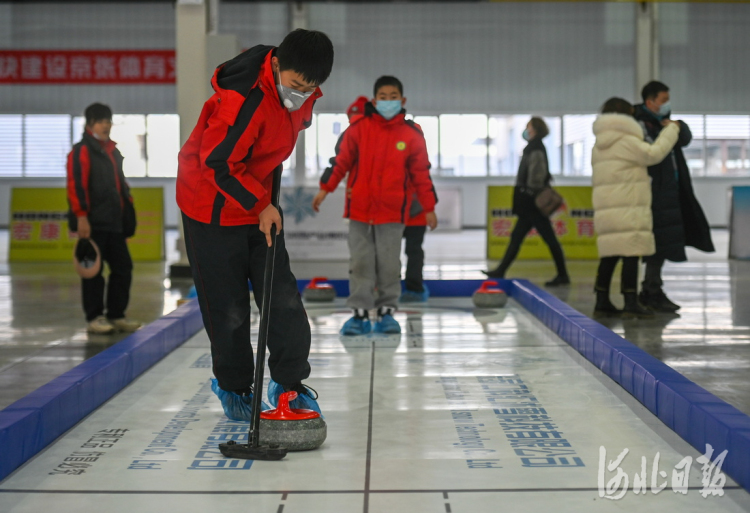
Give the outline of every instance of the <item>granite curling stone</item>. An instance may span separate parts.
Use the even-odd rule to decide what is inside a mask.
[[[472,296],[472,301],[475,306],[479,308],[500,308],[505,306],[507,302],[508,296],[502,289],[496,288],[498,283],[494,281],[485,281],[481,286]]]
[[[290,408],[289,402],[297,398],[297,392],[291,391],[281,394],[276,409],[263,411],[260,416],[259,437],[259,443],[264,446],[280,446],[285,448],[289,451],[299,451],[312,450],[321,446],[327,437],[327,426],[321,415],[313,410]]]
[[[302,294],[303,300],[310,302],[331,302],[335,300],[336,296],[336,292],[332,285],[326,282],[328,278],[322,277],[314,277],[304,289]]]

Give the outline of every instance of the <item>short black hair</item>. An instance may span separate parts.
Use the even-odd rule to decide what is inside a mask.
[[[629,102],[621,98],[616,97],[612,97],[606,101],[603,105],[601,109],[601,114],[613,113],[624,114],[633,116],[633,105]]]
[[[305,81],[315,85],[319,85],[326,81],[331,72],[334,58],[334,49],[331,41],[325,33],[313,30],[297,29],[288,34],[279,46],[276,53],[281,71],[292,70],[300,74]]]
[[[384,86],[392,86],[396,87],[399,91],[400,94],[403,98],[403,86],[401,81],[397,78],[393,76],[380,76],[376,81],[374,85],[373,92],[373,96],[377,95],[379,89]]]
[[[536,138],[541,139],[545,138],[549,133],[549,129],[545,121],[540,117],[534,116],[529,121],[536,134]]]
[[[641,95],[644,102],[649,99],[653,99],[657,97],[660,92],[669,92],[669,87],[663,83],[658,81],[651,81],[642,88]]]
[[[98,103],[93,103],[86,108],[84,113],[86,121],[86,125],[92,125],[98,121],[105,120],[112,120],[112,111],[110,107],[104,104]]]

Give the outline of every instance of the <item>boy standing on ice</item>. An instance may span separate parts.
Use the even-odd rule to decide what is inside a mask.
[[[403,85],[396,77],[384,76],[375,81],[374,100],[366,105],[364,115],[353,122],[343,134],[338,154],[331,167],[326,170],[320,181],[320,190],[312,204],[316,212],[327,195],[333,191],[348,172],[354,173],[349,178],[344,217],[349,218],[350,280],[350,295],[347,303],[354,315],[343,325],[342,335],[361,335],[372,331],[389,334],[401,333],[400,326],[393,316],[396,309],[400,293],[400,247],[413,190],[425,213],[427,225],[433,230],[438,224],[434,211],[436,196],[429,172],[430,165],[424,137],[419,125],[405,118]],[[377,307],[377,320],[373,329],[369,319],[369,310]]]

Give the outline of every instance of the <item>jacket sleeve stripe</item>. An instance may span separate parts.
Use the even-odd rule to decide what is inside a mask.
[[[253,116],[265,96],[259,88],[255,88],[244,102],[236,119],[235,124],[229,127],[223,140],[214,148],[206,159],[206,165],[214,171],[214,180],[220,191],[234,199],[246,210],[252,210],[259,198],[245,187],[236,177],[232,176],[230,166],[228,161],[233,153],[238,142],[249,126]]]
[[[75,195],[71,198],[76,200],[72,205],[72,209],[77,215],[81,213],[88,213],[89,207],[87,193],[90,163],[89,162],[87,149],[84,144],[79,144],[74,147],[72,154],[72,176]],[[86,155],[82,155],[85,151]]]

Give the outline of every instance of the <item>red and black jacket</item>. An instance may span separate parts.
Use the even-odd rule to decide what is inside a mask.
[[[299,110],[290,113],[282,104],[278,96],[271,59],[275,52],[275,47],[259,45],[248,50],[217,68],[211,81],[215,94],[205,103],[196,126],[181,150],[178,157],[177,202],[181,210],[190,218],[200,222],[228,226],[258,224],[258,214],[269,205],[273,170],[287,159],[295,146],[299,131],[310,126],[314,101],[323,95],[318,88]]]
[[[412,195],[415,194],[425,213],[434,211],[437,198],[429,172],[430,166],[424,137],[419,125],[404,118],[405,110],[388,121],[382,117],[371,104],[367,104],[364,116],[354,121],[343,134],[331,167],[324,172],[319,185],[322,190],[333,192],[348,172],[347,189],[351,191],[347,195],[344,217],[370,224],[407,223]]]
[[[123,173],[123,158],[114,141],[99,141],[86,129],[81,141],[74,146],[67,159],[67,194],[70,210],[71,230],[76,231],[76,217],[87,216],[91,229],[96,231],[123,232],[123,209],[125,200],[132,202],[129,188]]]

